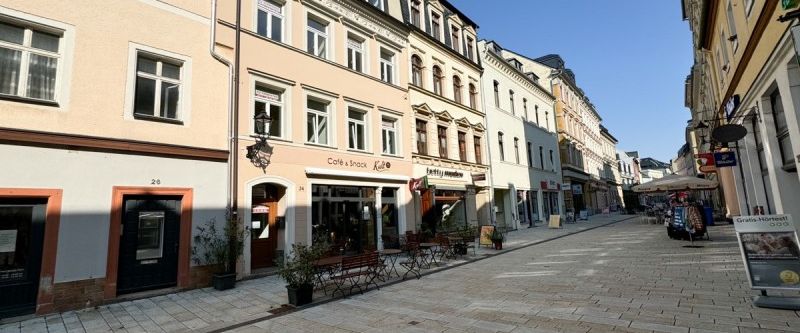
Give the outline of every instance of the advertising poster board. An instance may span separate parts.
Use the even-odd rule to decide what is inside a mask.
[[[779,289],[800,290],[800,249],[796,231],[790,215],[759,215],[734,217],[734,223],[740,248],[752,289]]]
[[[493,231],[494,231],[495,227],[491,225],[483,225],[485,226],[481,226],[480,233],[479,244],[481,245],[485,245],[489,246],[493,245],[493,243],[491,237]]]
[[[683,230],[685,227],[685,207],[681,206],[677,206],[673,208],[674,210],[673,222],[673,227],[678,230]]]
[[[551,214],[549,221],[549,228],[553,228],[554,229],[559,228],[561,227],[560,222],[560,215],[554,215],[556,214],[552,215]]]
[[[579,216],[580,220],[588,220],[588,211],[584,209],[579,212]]]

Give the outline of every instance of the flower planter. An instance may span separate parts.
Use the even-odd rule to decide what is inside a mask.
[[[289,303],[295,306],[301,306],[312,302],[313,290],[313,285],[300,286],[296,288],[286,285],[288,295]]]
[[[236,281],[236,273],[228,273],[224,274],[214,274],[212,277],[212,284],[215,290],[226,290],[234,288]]]
[[[495,250],[502,250],[502,241],[493,241],[494,246]]]

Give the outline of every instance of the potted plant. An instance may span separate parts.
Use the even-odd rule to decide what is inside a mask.
[[[504,240],[504,236],[502,232],[500,232],[496,227],[492,232],[490,237],[493,243],[496,250],[502,250],[502,244]]]
[[[278,269],[278,273],[286,282],[289,303],[296,306],[300,306],[311,303],[313,295],[313,285],[316,274],[315,269],[313,265],[315,261],[322,257],[327,249],[326,243],[322,242],[314,242],[313,246],[298,243],[292,244],[292,250],[284,256],[279,257],[276,261]]]
[[[201,226],[197,226],[197,233],[193,238],[192,255],[193,261],[199,265],[210,265],[212,270],[212,286],[219,291],[234,288],[236,280],[236,263],[243,253],[244,239],[248,230],[242,227],[240,220],[229,215],[223,226],[219,226],[215,219],[211,219]]]

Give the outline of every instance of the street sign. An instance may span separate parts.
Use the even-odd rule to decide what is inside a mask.
[[[721,167],[731,167],[737,165],[735,152],[730,151],[728,152],[718,152],[714,153],[715,166],[718,168]]]
[[[740,248],[752,289],[771,289],[800,290],[800,250],[796,230],[790,215],[757,215],[734,217],[734,224],[738,239]]]

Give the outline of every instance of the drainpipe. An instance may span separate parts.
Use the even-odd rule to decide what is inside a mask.
[[[234,107],[233,103],[235,75],[233,65],[230,61],[224,58],[221,54],[217,53],[215,48],[217,17],[217,4],[218,0],[211,0],[211,22],[209,46],[209,52],[212,57],[228,67],[228,108],[227,112],[228,116],[228,147],[229,151],[227,179],[227,203],[233,212],[235,212],[237,186],[236,175],[237,148],[236,145],[236,118],[233,113]]]
[[[490,224],[496,226],[496,215],[494,210],[495,206],[494,192],[493,173],[491,166],[492,164],[492,144],[490,141],[491,128],[489,124],[489,120],[487,106],[485,99],[484,80],[480,80],[481,98],[482,109],[484,113],[484,119],[486,123],[487,132],[486,137],[486,145],[489,165],[490,167],[488,171],[487,179],[489,183],[490,206],[489,209]],[[488,43],[484,43],[483,54],[484,60],[487,56],[488,48]]]

